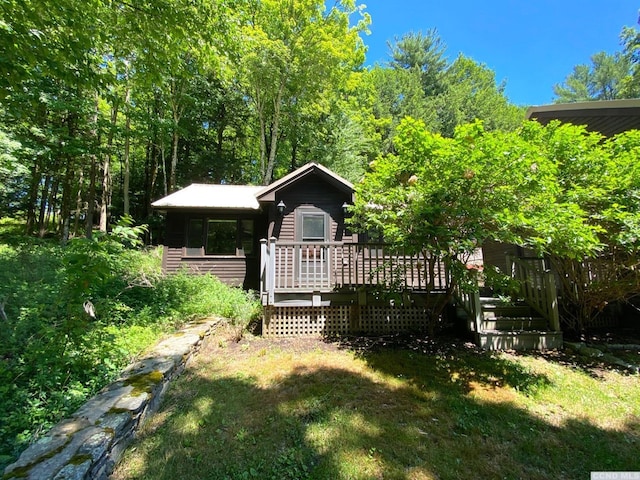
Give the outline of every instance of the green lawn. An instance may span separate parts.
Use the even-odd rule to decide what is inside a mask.
[[[637,376],[595,365],[585,366],[566,354],[528,355],[478,352],[473,347],[445,342],[434,344],[415,338],[405,342],[364,340],[354,343],[327,343],[317,340],[272,340],[250,337],[234,343],[229,332],[220,332],[169,391],[160,412],[150,419],[112,477],[116,480],[129,478],[166,479],[457,479],[483,478],[492,479],[587,479],[590,471],[640,470],[640,383]]]

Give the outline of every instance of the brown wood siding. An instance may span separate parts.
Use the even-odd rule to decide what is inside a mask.
[[[167,213],[166,221],[165,244],[163,254],[163,269],[165,273],[175,273],[184,268],[191,272],[204,274],[209,273],[217,277],[226,284],[252,289],[257,289],[259,284],[259,240],[266,234],[266,217],[261,213],[252,214],[227,212],[223,214],[215,212],[207,212],[171,211]],[[187,219],[194,216],[224,218],[252,218],[254,222],[254,233],[255,237],[254,254],[246,257],[240,256],[235,257],[231,256],[189,257],[184,257],[184,249],[186,237],[186,225]]]
[[[482,256],[484,265],[491,265],[499,268],[502,273],[509,274],[510,272],[510,267],[507,263],[506,258],[507,255],[516,256],[518,252],[516,245],[502,243],[488,240],[482,248]]]
[[[351,201],[351,195],[337,189],[316,175],[312,175],[301,180],[287,189],[279,193],[276,200],[276,204],[281,200],[285,203],[286,207],[283,217],[276,216],[273,235],[281,241],[296,241],[296,210],[300,207],[314,207],[328,214],[330,219],[330,241],[335,242],[343,241],[344,231],[344,221],[342,207],[343,203]]]
[[[232,286],[244,286],[247,272],[247,262],[252,260],[241,257],[229,257],[227,258],[204,258],[200,259],[194,258],[183,258],[180,263],[181,268],[186,268],[191,272],[201,274],[209,273],[216,276],[223,282]]]
[[[183,257],[183,247],[177,248],[165,247],[165,273],[175,273],[184,268],[191,273],[202,274],[209,273],[217,277],[226,284],[248,288],[257,289],[258,284],[257,277],[258,263],[257,258],[253,257]],[[253,276],[257,278],[251,278]]]

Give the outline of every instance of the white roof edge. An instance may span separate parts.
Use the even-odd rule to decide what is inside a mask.
[[[257,193],[257,197],[261,197],[265,193],[270,191],[286,183],[307,171],[316,168],[331,177],[342,183],[347,187],[353,190],[354,186],[353,184],[321,164],[314,162],[308,162],[308,163],[300,167],[268,185],[261,187],[261,191]]]
[[[259,186],[207,184],[194,183],[152,203],[152,207],[161,209],[166,208],[231,209],[258,210],[260,207],[256,197],[257,192],[263,188]]]

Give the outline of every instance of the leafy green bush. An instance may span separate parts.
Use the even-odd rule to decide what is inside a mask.
[[[254,296],[250,293],[237,288],[230,288],[215,277],[210,275],[201,275],[195,276],[184,271],[166,278],[156,286],[154,304],[164,309],[156,313],[170,318],[185,319],[207,316],[213,313],[235,321],[254,319],[259,311],[259,306]]]
[[[73,239],[64,248],[50,240],[41,240],[19,236],[13,228],[8,234],[0,223],[0,300],[7,319],[0,322],[0,470],[31,442],[62,418],[76,409],[89,397],[118,375],[121,369],[165,333],[172,331],[183,322],[201,317],[216,315],[247,322],[259,312],[258,304],[250,293],[228,287],[212,276],[194,276],[186,273],[165,277],[161,273],[161,249],[136,249],[139,230],[124,222],[110,235],[97,235],[93,240]]]

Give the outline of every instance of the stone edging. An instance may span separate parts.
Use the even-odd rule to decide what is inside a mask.
[[[634,374],[640,374],[640,365],[628,363],[614,355],[617,350],[635,350],[640,351],[640,345],[631,344],[627,345],[620,344],[602,345],[593,345],[582,342],[566,342],[565,340],[564,345],[566,350],[590,359],[599,359],[611,365],[615,365],[623,368]]]
[[[145,418],[157,409],[170,381],[182,372],[193,355],[197,353],[219,320],[214,318],[189,324],[179,332],[157,344],[149,354],[123,371],[120,378],[89,400],[69,418],[62,421],[55,426],[44,436],[25,450],[16,462],[5,468],[3,480],[18,478],[38,480],[102,480],[108,477]]]

